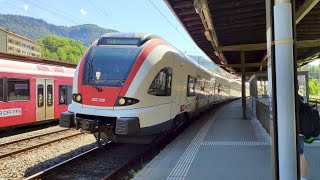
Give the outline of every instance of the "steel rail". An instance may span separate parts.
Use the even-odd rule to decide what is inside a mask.
[[[84,133],[79,132],[68,136],[67,136],[60,138],[50,141],[44,142],[46,143],[41,143],[36,145],[21,149],[7,153],[3,154],[0,155],[0,159],[10,156],[20,153],[33,149],[49,144],[60,141],[66,139],[77,136],[82,134]]]
[[[70,130],[71,129],[62,129],[64,130],[60,130],[51,132],[38,135],[32,136],[25,138],[12,141],[3,143],[0,143],[0,147],[6,146],[11,144],[18,143],[20,142],[29,140],[45,136],[53,134],[62,132]]]
[[[65,167],[70,165],[74,162],[80,158],[84,158],[84,157],[88,156],[96,151],[100,150],[102,148],[96,147],[92,149],[91,149],[73,157],[60,163],[49,168],[39,172],[24,179],[27,180],[42,179],[55,172],[59,172],[61,170]],[[112,143],[110,142],[107,143],[102,146],[110,145]]]

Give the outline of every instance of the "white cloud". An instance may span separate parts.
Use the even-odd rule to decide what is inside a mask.
[[[80,9],[80,10],[81,15],[85,16],[87,13],[88,12],[83,9]]]
[[[29,7],[26,3],[24,6],[24,10],[27,11],[29,10]]]

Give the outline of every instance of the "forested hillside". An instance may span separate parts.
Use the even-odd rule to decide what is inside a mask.
[[[24,36],[35,41],[40,38],[42,38],[48,35],[56,35],[75,39],[77,41],[82,41],[83,45],[87,46],[94,40],[98,38],[102,35],[109,32],[116,32],[115,30],[102,28],[96,25],[91,24],[87,24],[69,27],[65,26],[57,26],[53,24],[50,24],[40,19],[25,16],[15,15],[6,15],[0,14],[0,27],[16,33],[20,35]]]
[[[78,63],[80,59],[84,53],[87,48],[87,47],[82,45],[81,41],[75,41],[74,39],[61,37],[54,35],[49,35],[37,40],[38,43],[42,44],[42,50],[41,48],[42,57],[47,59],[60,60],[66,61],[74,63]]]

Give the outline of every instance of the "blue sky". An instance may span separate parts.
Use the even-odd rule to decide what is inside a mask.
[[[71,26],[75,25],[92,23],[105,28],[114,29],[123,32],[149,32],[157,34],[181,51],[188,54],[199,55],[206,57],[203,52],[199,49],[183,28],[169,9],[163,0],[0,0],[0,14],[15,14],[29,16],[42,19],[50,23],[57,25]],[[162,13],[162,14],[151,4],[153,3]]]

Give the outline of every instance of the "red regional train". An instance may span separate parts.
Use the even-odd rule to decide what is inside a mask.
[[[220,76],[211,72],[180,52],[156,35],[141,33],[108,33],[92,43],[77,66],[73,83],[73,100],[68,109],[69,114],[63,114],[74,120],[77,128],[85,132],[93,133],[99,142],[102,139],[120,142],[145,143],[156,135],[180,125],[189,118],[207,109],[213,105],[241,95],[240,83]]]
[[[75,69],[75,65],[70,63],[53,61],[43,59],[4,53],[0,53],[0,129],[5,129],[9,127],[13,127],[40,122],[46,120],[58,119],[61,112],[66,111],[68,104],[70,104],[72,100],[72,81]],[[66,66],[65,68],[58,63]]]

